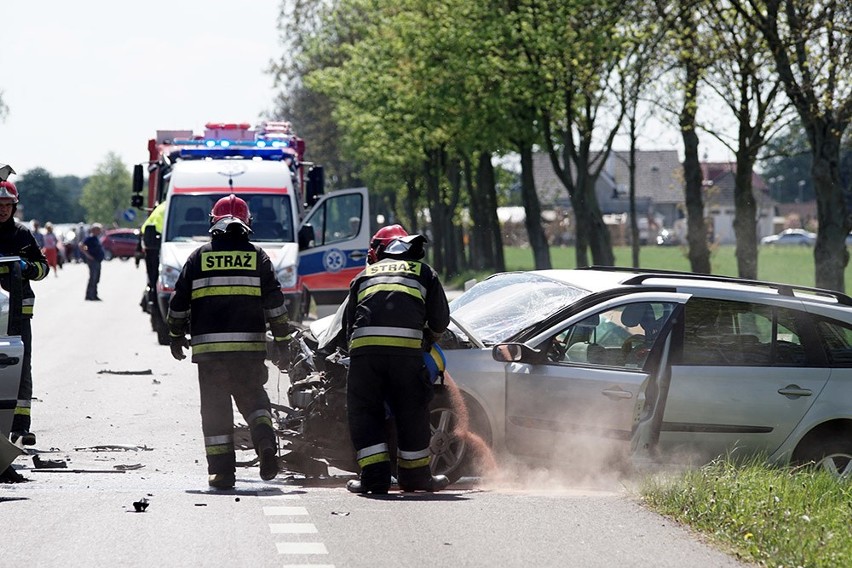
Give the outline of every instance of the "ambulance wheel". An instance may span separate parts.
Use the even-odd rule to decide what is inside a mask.
[[[158,306],[154,305],[152,310],[151,317],[152,326],[157,335],[158,344],[163,345],[169,345],[170,343],[168,328],[160,313]]]

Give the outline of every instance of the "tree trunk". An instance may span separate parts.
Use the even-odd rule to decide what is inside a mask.
[[[629,211],[631,238],[631,254],[632,266],[637,269],[640,265],[640,238],[638,224],[638,220],[636,216],[636,155],[637,151],[636,146],[636,121],[635,117],[632,113],[629,119],[629,132],[630,142],[628,162],[629,182]]]
[[[734,228],[736,239],[736,253],[738,272],[739,277],[749,279],[757,279],[757,207],[753,192],[752,177],[754,162],[748,141],[741,138],[739,148],[737,152],[734,195],[735,205]]]
[[[534,181],[533,174],[532,145],[527,143],[521,143],[519,147],[521,162],[521,187],[522,199],[525,210],[525,223],[531,248],[533,252],[534,263],[535,269],[548,269],[552,267],[547,240],[541,222],[541,208]]]
[[[446,274],[445,246],[444,244],[446,233],[443,221],[441,202],[440,181],[440,152],[436,150],[430,150],[428,159],[424,161],[424,177],[426,184],[427,197],[431,220],[431,229],[429,237],[432,244],[433,266],[439,273]]]
[[[845,239],[852,225],[848,214],[839,172],[841,136],[844,129],[833,121],[822,119],[813,119],[810,123],[806,122],[805,126],[813,153],[813,159],[811,173],[817,200],[819,228],[814,252],[817,287],[845,292],[845,268],[849,261],[849,254],[845,244]]]
[[[485,268],[500,272],[505,270],[505,263],[503,251],[502,239],[497,212],[497,204],[496,181],[490,152],[482,152],[479,156],[477,171],[477,177],[476,184],[478,188],[477,194],[482,200],[483,223],[484,227],[482,237],[487,244],[485,248],[487,257]]]
[[[685,74],[684,101],[680,116],[680,123],[685,153],[684,166],[685,188],[685,199],[687,211],[689,258],[692,271],[696,273],[711,274],[711,267],[707,242],[707,230],[704,218],[704,208],[702,190],[703,175],[701,171],[698,150],[699,141],[695,129],[695,117],[697,105],[697,88],[700,70],[694,58],[688,54],[683,62]],[[690,20],[689,26],[695,26]],[[692,28],[691,33],[696,33]]]

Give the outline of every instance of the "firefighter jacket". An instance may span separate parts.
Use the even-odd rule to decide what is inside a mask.
[[[18,256],[25,261],[26,266],[22,268],[22,297],[23,301],[22,312],[24,317],[32,317],[35,303],[35,295],[29,282],[41,280],[50,272],[47,261],[30,230],[22,224],[16,222],[14,218],[10,218],[9,220],[0,224],[0,256]],[[8,289],[8,266],[0,266],[0,283],[4,289]]]
[[[275,338],[285,337],[290,330],[284,297],[268,256],[262,249],[249,242],[247,236],[228,233],[213,236],[212,241],[195,250],[188,258],[175,285],[175,292],[170,301],[167,319],[171,337],[183,337],[187,330],[191,333],[192,361],[196,362],[234,356],[258,359],[266,358],[266,323],[268,322]]]
[[[427,264],[414,260],[400,260],[387,258],[368,266],[351,283],[344,324],[349,343],[350,355],[377,353],[389,353],[422,355],[426,343],[431,343],[431,337],[424,338],[424,327],[434,333],[443,333],[449,322],[449,308],[443,288],[435,271]]]

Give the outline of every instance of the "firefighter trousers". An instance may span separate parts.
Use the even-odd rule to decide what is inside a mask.
[[[236,462],[234,443],[234,421],[232,400],[250,428],[252,442],[256,450],[269,443],[275,444],[276,440],[273,426],[269,399],[264,387],[269,375],[264,360],[231,357],[214,360],[198,362],[202,426],[209,474],[234,474]]]
[[[399,485],[418,486],[427,483],[431,475],[429,467],[429,445],[431,436],[429,403],[434,395],[433,387],[426,371],[422,354],[416,353],[412,355],[369,354],[352,356],[348,373],[347,392],[348,421],[352,440],[361,470],[361,483],[368,487],[389,485],[391,472],[390,463],[390,451],[385,426],[387,415],[386,403],[396,427],[397,437],[397,464]]]
[[[21,321],[21,336],[24,349],[16,407],[14,413],[11,432],[29,432],[31,427],[31,404],[33,388],[31,367],[32,351],[32,344],[31,317],[23,317]]]

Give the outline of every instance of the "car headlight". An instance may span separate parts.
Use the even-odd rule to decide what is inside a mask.
[[[297,282],[297,272],[296,267],[291,265],[278,270],[276,274],[279,282],[282,288],[291,288],[296,286]]]
[[[166,290],[173,291],[178,278],[180,274],[180,270],[171,266],[162,266],[160,272],[159,281],[162,288]]]

